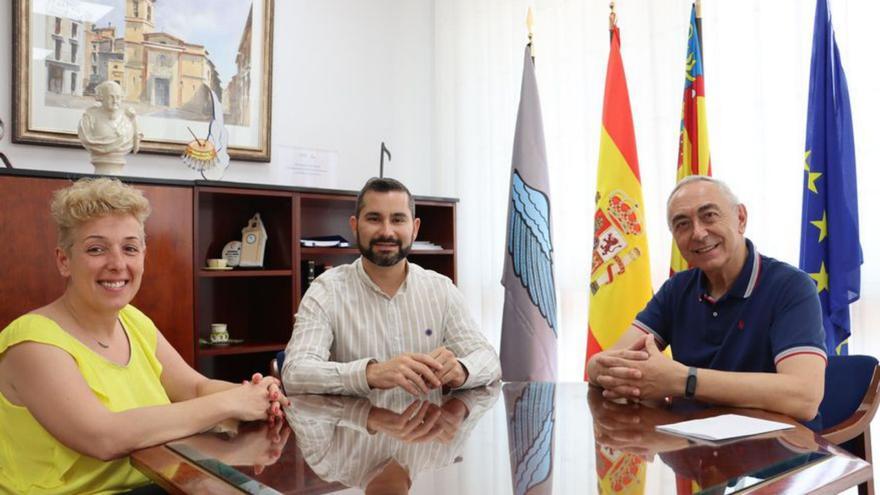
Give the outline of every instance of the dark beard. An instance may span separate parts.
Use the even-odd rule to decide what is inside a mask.
[[[362,256],[377,266],[386,267],[394,266],[402,260],[406,259],[412,248],[412,242],[404,246],[401,240],[390,237],[378,237],[371,240],[368,246],[363,245],[358,234],[357,242],[359,250]],[[373,251],[373,247],[379,243],[395,243],[398,247],[397,253],[381,254]]]

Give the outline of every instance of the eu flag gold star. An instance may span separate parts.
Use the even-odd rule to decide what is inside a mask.
[[[815,226],[819,229],[819,237],[818,242],[822,242],[827,235],[827,215],[825,211],[823,211],[823,215],[822,220],[812,221],[810,223]]]
[[[817,293],[820,293],[824,290],[828,290],[828,274],[825,269],[824,262],[822,262],[818,273],[810,273],[809,276],[815,280],[817,285]]]
[[[819,194],[816,186],[816,181],[821,177],[822,173],[811,172],[809,161],[811,150],[805,151],[805,170],[808,175],[808,182],[807,186],[810,191],[814,193]]]

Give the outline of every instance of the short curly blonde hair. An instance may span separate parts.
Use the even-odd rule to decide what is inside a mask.
[[[141,237],[145,240],[143,226],[151,211],[150,203],[139,190],[116,179],[102,178],[83,178],[71,185],[55,192],[50,207],[51,215],[55,221],[58,233],[58,246],[67,251],[73,246],[73,232],[76,228],[89,221],[109,215],[118,215],[131,214],[141,225]]]

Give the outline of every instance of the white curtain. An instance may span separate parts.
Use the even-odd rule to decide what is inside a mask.
[[[561,381],[581,381],[586,344],[591,228],[608,38],[608,0],[438,0],[435,4],[435,176],[431,178],[436,191],[461,197],[458,214],[459,282],[486,334],[498,345],[503,297],[500,284],[512,143],[526,33],[525,16],[530,4],[535,10],[535,52],[550,173],[555,269],[560,306],[559,365]],[[797,265],[798,259],[807,92],[815,2],[806,0],[738,1],[704,0],[704,56],[710,145],[714,175],[728,182],[750,210],[747,234],[765,254]],[[654,287],[658,288],[667,275],[671,238],[665,226],[665,199],[674,184],[690,0],[620,0],[616,4],[641,169]],[[843,63],[848,78],[854,119],[863,251],[862,300],[854,305],[851,352],[880,355],[880,238],[872,214],[880,208],[880,177],[875,128],[880,110],[880,83],[875,54],[880,45],[880,7],[872,0],[829,0]]]

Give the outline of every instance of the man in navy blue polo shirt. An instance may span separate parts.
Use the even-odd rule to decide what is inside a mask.
[[[667,202],[667,219],[676,244],[691,269],[676,274],[663,285],[613,348],[594,356],[587,365],[591,383],[605,388],[603,395],[610,398],[657,399],[676,396],[693,397],[705,402],[741,407],[751,407],[779,412],[806,422],[815,417],[824,392],[825,347],[820,304],[814,283],[807,274],[786,263],[761,255],[744,235],[748,212],[724,183],[706,176],[691,176],[678,183]],[[658,350],[670,344],[674,361]]]

